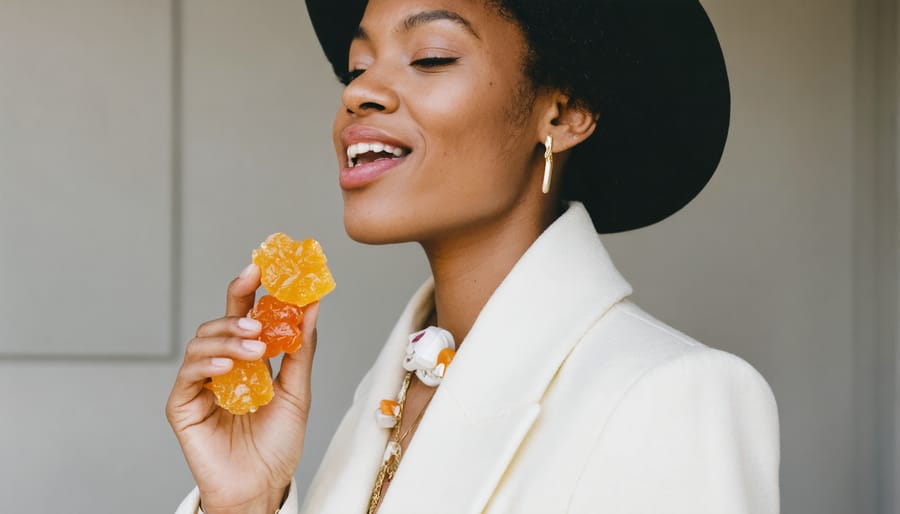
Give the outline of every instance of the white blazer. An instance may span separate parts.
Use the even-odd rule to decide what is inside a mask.
[[[734,355],[707,347],[652,317],[627,299],[633,290],[614,267],[582,205],[575,203],[530,247],[485,305],[430,403],[379,508],[379,514],[570,513],[651,514],[773,514],[779,512],[779,441],[776,403],[768,385],[755,369]],[[377,427],[373,414],[381,399],[395,397],[405,373],[401,364],[409,334],[419,329],[432,307],[433,284],[429,280],[412,298],[370,371],[362,380],[299,509],[302,514],[364,514],[388,437],[388,430]],[[183,503],[177,514],[196,512],[196,490]],[[292,485],[291,495],[281,513],[297,514],[296,488]]]

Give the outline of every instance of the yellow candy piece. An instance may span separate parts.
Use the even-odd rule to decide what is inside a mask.
[[[234,368],[224,375],[213,378],[204,386],[215,394],[218,405],[224,408],[233,414],[240,415],[255,411],[261,406],[270,402],[274,396],[273,384],[268,368],[262,360],[252,361],[246,361],[234,360]]]
[[[301,242],[293,240],[283,233],[277,233],[268,237],[264,243],[252,253],[252,261],[260,267],[262,284],[272,296],[283,302],[293,304],[301,307],[319,300],[335,288],[335,283],[326,264],[327,260],[319,243],[313,239],[307,239]]]

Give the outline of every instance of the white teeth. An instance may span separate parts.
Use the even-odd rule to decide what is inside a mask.
[[[396,157],[401,157],[409,152],[405,150],[385,143],[377,142],[370,142],[368,143],[358,143],[349,145],[346,152],[348,159],[348,167],[353,167],[356,157],[364,153],[371,152],[379,153],[384,152],[391,154]]]

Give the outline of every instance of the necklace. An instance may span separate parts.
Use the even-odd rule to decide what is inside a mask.
[[[367,514],[374,514],[377,508],[385,478],[391,481],[398,467],[402,451],[401,450],[399,433],[403,415],[407,391],[413,372],[409,370],[405,375],[399,396],[399,411],[397,417],[397,422],[392,430],[390,438],[385,451],[383,461],[376,478],[370,499]]]
[[[403,440],[417,427],[423,416],[425,411],[430,403],[431,399],[430,397],[429,399],[420,411],[411,426],[407,428],[406,432],[402,435],[400,437],[398,441],[402,443]]]
[[[406,395],[413,372],[407,372],[401,389],[400,400],[400,407],[396,424],[392,430],[390,439],[386,448],[383,461],[376,479],[372,492],[367,513],[374,514],[381,496],[381,492],[384,482],[392,480],[399,466],[403,451],[401,444],[409,434],[413,432],[421,421],[428,406],[433,396],[429,399],[420,411],[413,422],[402,435],[399,434],[405,408]]]
[[[403,366],[407,370],[397,399],[392,408],[396,414],[396,421],[391,420],[392,413],[381,411],[376,412],[379,423],[386,422],[383,426],[392,428],[370,498],[367,514],[374,514],[377,509],[384,483],[393,479],[399,466],[402,455],[402,441],[417,427],[433,397],[429,398],[413,422],[401,436],[401,429],[408,389],[414,372],[423,384],[432,387],[437,387],[443,378],[445,372],[455,354],[455,344],[451,333],[434,326],[430,326],[409,336],[409,342]],[[431,357],[418,356],[419,352]]]

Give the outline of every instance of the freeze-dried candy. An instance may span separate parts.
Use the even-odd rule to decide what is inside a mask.
[[[271,293],[261,298],[248,315],[263,324],[259,340],[267,344],[263,359],[275,357],[282,352],[293,353],[300,347],[302,340],[303,307],[320,299],[334,289],[335,283],[327,266],[324,253],[318,242],[313,239],[307,239],[301,242],[295,241],[283,233],[277,233],[270,236],[252,254],[252,259],[261,269],[261,283]],[[249,362],[235,360],[233,369],[221,376],[215,377],[205,386],[215,394],[218,404],[233,414],[247,414],[270,402],[274,396],[271,376],[264,360]]]
[[[274,395],[272,380],[266,365],[262,360],[250,361],[242,361],[235,359],[233,368],[225,375],[214,377],[205,386],[215,394],[218,404],[233,414],[245,414],[249,412],[254,412],[261,406],[270,402]]]
[[[333,290],[335,283],[326,264],[327,260],[319,243],[313,239],[307,239],[301,242],[293,240],[283,233],[277,233],[268,237],[252,255],[253,262],[257,264],[261,271],[261,282],[271,295],[284,302],[302,306],[315,302]]]
[[[281,301],[270,295],[266,295],[260,298],[249,314],[250,317],[260,322],[262,326],[260,340],[266,344],[266,351],[263,358],[272,358],[283,352],[292,353],[299,349],[302,341],[301,327],[303,319],[303,311],[301,307]]]

